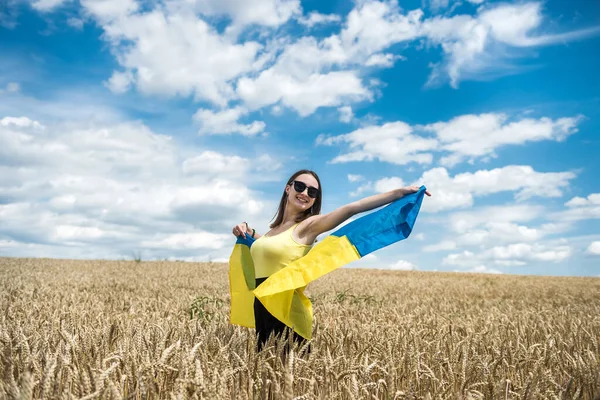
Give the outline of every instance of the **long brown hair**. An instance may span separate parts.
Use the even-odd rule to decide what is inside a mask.
[[[312,215],[320,215],[322,199],[322,188],[320,180],[318,176],[314,171],[304,169],[296,172],[288,179],[286,186],[292,185],[293,181],[299,176],[303,174],[310,174],[317,180],[319,187],[317,198],[311,208],[302,213],[296,218],[296,222],[300,222]],[[287,200],[287,194],[284,189],[279,205],[278,209],[274,217],[275,221],[269,226],[272,229],[278,226],[282,223],[284,214],[285,207]]]

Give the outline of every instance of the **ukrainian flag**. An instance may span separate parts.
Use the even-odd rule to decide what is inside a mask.
[[[307,255],[291,263],[286,267],[272,275],[256,288],[253,262],[250,253],[250,248],[255,240],[249,237],[238,239],[231,254],[229,275],[230,283],[231,305],[230,323],[251,328],[255,327],[253,306],[255,296],[272,315],[306,339],[311,339],[313,315],[311,302],[304,294],[304,288],[311,282],[338,268],[384,247],[407,238],[411,233],[423,200],[426,188],[422,185],[418,192],[405,196],[383,208],[357,219],[339,229],[312,248]]]

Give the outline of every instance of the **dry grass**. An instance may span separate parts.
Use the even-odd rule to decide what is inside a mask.
[[[2,258],[0,264],[0,398],[180,398],[229,399],[287,398],[308,399],[506,399],[574,398],[591,399],[600,394],[600,278],[559,278],[379,271],[347,269],[337,271],[309,286],[318,325],[310,354],[298,348],[286,358],[282,356],[282,343],[275,343],[265,352],[255,355],[253,331],[228,325],[228,294],[227,265],[202,263],[82,261]]]

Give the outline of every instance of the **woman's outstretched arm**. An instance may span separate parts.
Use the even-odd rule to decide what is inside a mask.
[[[314,241],[318,235],[333,229],[351,217],[362,212],[368,211],[392,202],[412,193],[418,192],[420,188],[417,186],[410,186],[397,189],[388,192],[370,196],[343,206],[329,213],[321,215],[313,216],[306,220],[306,223],[299,235]],[[431,196],[430,192],[426,191],[426,196]]]

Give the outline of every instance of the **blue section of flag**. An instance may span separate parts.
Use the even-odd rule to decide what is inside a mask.
[[[359,253],[361,257],[401,240],[406,239],[410,234],[412,230],[421,206],[426,190],[425,186],[421,186],[418,192],[405,196],[400,199],[377,211],[360,218],[346,225],[335,232],[331,235],[339,237],[346,236],[355,247]]]
[[[238,236],[237,239],[236,244],[243,244],[247,246],[250,248],[256,239],[255,239],[250,236],[246,234],[244,239],[242,236]]]

